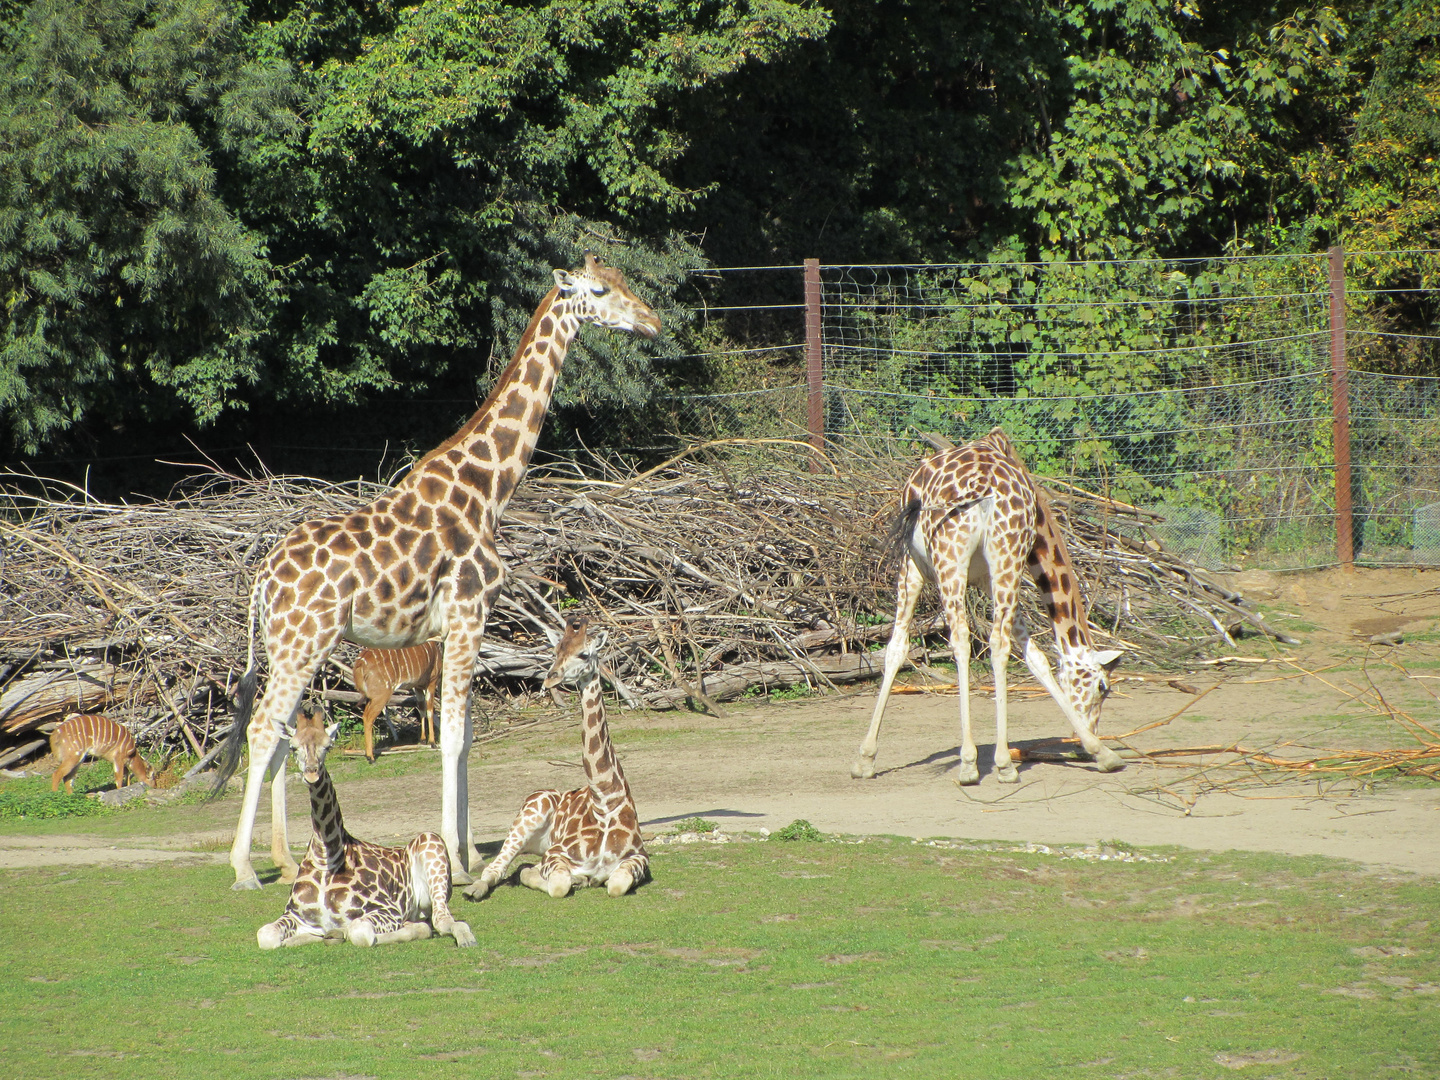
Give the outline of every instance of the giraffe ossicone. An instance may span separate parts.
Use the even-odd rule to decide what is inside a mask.
[[[552,667],[543,681],[548,690],[572,682],[581,694],[582,720],[581,745],[588,786],[565,792],[544,789],[527,796],[499,853],[464,894],[468,899],[481,900],[502,880],[516,857],[525,852],[543,855],[540,864],[521,868],[520,883],[558,898],[568,895],[573,888],[604,884],[611,897],[623,895],[648,875],[648,856],[644,849],[634,799],[609,737],[601,685],[599,657],[608,639],[604,632],[590,641],[587,620],[579,615],[568,618]]]
[[[313,835],[282,917],[259,928],[256,939],[262,949],[308,944],[337,936],[361,946],[422,939],[436,933],[453,937],[459,947],[474,946],[477,940],[467,923],[456,920],[448,907],[452,887],[449,859],[443,839],[435,833],[421,833],[404,847],[387,847],[356,839],[345,828],[336,790],[324,762],[338,725],[326,729],[321,712],[299,715],[294,729],[287,732],[294,747],[298,768],[310,791]]]
[[[856,779],[873,778],[880,727],[894,678],[909,654],[909,627],[920,592],[928,579],[939,587],[957,669],[961,733],[959,783],[979,782],[978,755],[971,731],[969,696],[969,633],[966,604],[966,586],[988,587],[994,604],[989,644],[995,689],[996,733],[994,768],[1000,782],[1018,782],[1019,774],[1008,747],[1008,702],[1006,669],[1015,635],[1028,668],[1061,708],[1084,749],[1104,772],[1124,769],[1124,759],[1100,742],[1096,732],[1103,700],[1109,691],[1108,676],[1121,655],[1117,650],[1095,650],[1076,574],[1052,510],[1003,430],[997,427],[980,440],[927,457],[913,472],[902,491],[902,512],[892,535],[901,560],[895,617],[871,723],[851,772]],[[1020,580],[1026,569],[1035,582],[1054,629],[1058,662],[1055,667],[1031,638],[1017,609]]]
[[[498,523],[531,458],[569,345],[585,322],[654,338],[660,331],[660,318],[631,291],[618,271],[588,253],[580,269],[554,271],[554,286],[540,303],[512,358],[482,406],[456,434],[419,460],[394,489],[356,511],[301,523],[275,546],[256,574],[250,597],[249,655],[240,688],[235,721],[217,769],[217,795],[239,767],[242,745],[248,742],[249,764],[240,816],[230,856],[237,889],[260,887],[249,856],[261,786],[272,775],[272,855],[285,881],[293,880],[298,868],[289,851],[285,823],[285,725],[290,723],[314,674],[343,637],[365,646],[396,649],[437,638],[443,643],[440,736],[442,782],[441,829],[457,883],[470,883],[471,838],[467,757],[472,742],[469,703],[472,674],[487,619],[503,583],[504,568],[494,542]],[[257,704],[256,624],[269,662],[269,678]]]

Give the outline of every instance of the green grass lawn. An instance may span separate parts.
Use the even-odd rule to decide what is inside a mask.
[[[622,900],[592,889],[563,901],[506,886],[479,905],[455,898],[480,947],[461,951],[448,938],[365,951],[341,943],[261,954],[254,931],[282,911],[285,889],[233,894],[227,865],[1,871],[0,1070],[5,1076],[240,1077],[1173,1077],[1180,1078],[1440,1076],[1440,895],[1433,880],[1406,882],[1322,860],[1246,854],[1176,854],[1167,862],[1089,862],[1036,854],[967,851],[880,838],[857,843],[766,842],[653,846],[654,882]]]

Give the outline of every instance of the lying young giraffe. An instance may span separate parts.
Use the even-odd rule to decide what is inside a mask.
[[[438,738],[434,717],[442,669],[442,647],[440,641],[428,641],[415,646],[395,649],[368,648],[361,650],[352,669],[354,686],[366,702],[362,718],[366,757],[372,764],[375,759],[373,736],[374,723],[397,689],[416,690],[421,698],[421,741],[428,745],[435,746]]]
[[[57,790],[63,781],[67,792],[73,792],[73,778],[86,754],[109,760],[114,767],[116,789],[123,787],[127,767],[138,782],[149,784],[153,782],[153,772],[138,752],[133,736],[123,725],[101,714],[74,715],[61,723],[50,735],[51,752],[60,760],[52,778],[52,791]]]
[[[610,897],[623,895],[648,874],[648,857],[643,846],[633,797],[609,738],[599,672],[599,655],[606,641],[605,634],[587,649],[587,620],[576,615],[568,620],[553,664],[543,683],[547,690],[570,681],[580,690],[582,705],[582,755],[589,786],[563,793],[553,790],[536,791],[526,799],[499,854],[463,894],[469,899],[482,900],[503,877],[517,855],[523,852],[544,854],[539,865],[521,869],[520,883],[560,899],[576,887],[605,884]]]
[[[441,836],[423,832],[404,847],[385,847],[356,839],[345,830],[336,792],[324,762],[335,729],[326,730],[320,713],[298,715],[295,730],[290,733],[299,770],[310,789],[314,833],[282,917],[261,927],[256,935],[261,949],[308,944],[339,935],[362,946],[428,938],[433,932],[451,935],[461,948],[477,944],[469,925],[454,918],[448,906],[451,890],[451,863]]]
[[[961,731],[959,783],[978,783],[977,751],[971,732],[968,684],[970,647],[966,605],[966,584],[990,588],[993,604],[990,648],[996,711],[995,771],[1000,782],[1017,783],[1020,777],[1008,750],[1006,666],[1011,654],[1012,628],[1027,666],[1064,712],[1084,749],[1106,773],[1124,768],[1124,761],[1095,735],[1110,670],[1121,654],[1117,651],[1095,651],[1077,579],[1052,510],[1002,429],[997,427],[978,441],[928,457],[911,475],[902,494],[903,510],[894,535],[903,555],[895,618],[871,723],[851,772],[857,779],[874,777],[879,730],[894,677],[909,654],[908,627],[926,578],[939,586],[957,668]],[[1030,637],[1016,609],[1020,579],[1028,568],[1053,626],[1058,656],[1058,672]]]

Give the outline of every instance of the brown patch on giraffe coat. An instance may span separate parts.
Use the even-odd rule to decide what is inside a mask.
[[[508,460],[513,456],[520,439],[520,431],[516,428],[509,426],[497,426],[492,437],[499,460]]]
[[[387,569],[397,562],[399,555],[394,545],[390,541],[386,540],[376,544],[373,554],[376,563],[381,570]]]
[[[537,329],[538,337],[547,339],[550,338],[554,331],[554,321],[551,315],[547,312],[542,318]]]
[[[291,584],[299,577],[299,570],[294,564],[287,561],[276,567],[271,572],[271,578],[284,584]]]
[[[416,488],[420,498],[431,504],[439,503],[445,496],[446,484],[440,477],[420,477],[420,481]]]
[[[428,567],[433,563],[439,550],[439,546],[433,533],[428,532],[420,535],[418,540],[412,552],[412,557],[418,567]]]
[[[524,380],[526,384],[534,387],[538,387],[543,374],[546,369],[537,359],[532,357],[527,364]]]
[[[499,411],[495,414],[499,420],[517,421],[522,419],[526,414],[528,402],[524,394],[517,388],[511,391]]]
[[[456,585],[459,595],[467,598],[477,595],[481,590],[481,583],[479,571],[472,561],[467,560],[458,564],[455,576]]]

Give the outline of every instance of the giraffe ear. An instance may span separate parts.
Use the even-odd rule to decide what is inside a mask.
[[[1108,671],[1113,670],[1123,653],[1119,650],[1102,650],[1092,653],[1093,657],[1099,665]]]
[[[339,722],[337,722],[330,725],[326,728],[326,733],[327,741],[333,742],[341,726]]]
[[[603,630],[590,639],[590,644],[588,650],[592,654],[597,655],[604,651],[608,643],[609,635],[608,631]]]
[[[575,291],[578,286],[578,283],[570,272],[562,269],[555,269],[553,272],[556,286],[562,293],[567,294]]]

